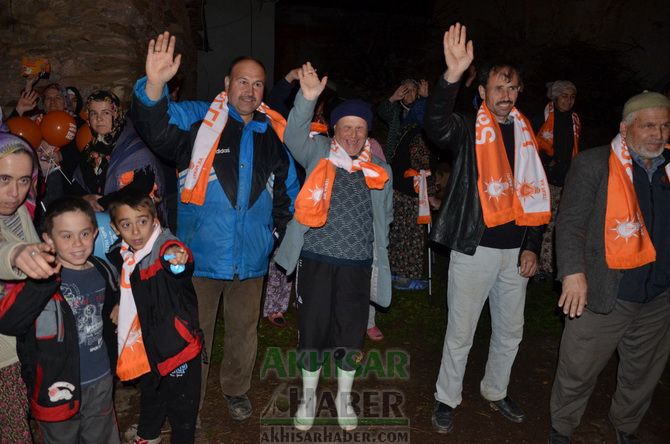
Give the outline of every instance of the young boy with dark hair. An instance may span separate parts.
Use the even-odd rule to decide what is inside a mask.
[[[80,197],[63,197],[52,202],[43,218],[43,239],[54,251],[61,275],[42,281],[29,280],[16,288],[15,294],[7,296],[2,302],[11,304],[3,318],[12,323],[11,330],[18,336],[17,350],[22,366],[22,375],[27,385],[32,415],[37,421],[45,443],[103,443],[114,444],[120,442],[113,404],[113,371],[116,353],[115,319],[119,293],[116,273],[107,262],[92,255],[97,228],[96,218],[89,204]]]
[[[135,440],[136,444],[152,444],[160,442],[160,431],[166,415],[171,425],[173,443],[193,443],[200,395],[202,333],[199,328],[197,302],[191,279],[194,265],[192,255],[187,247],[159,224],[154,203],[147,194],[132,188],[124,188],[110,197],[108,208],[112,227],[121,239],[111,247],[108,257],[121,272],[121,290],[118,335],[119,360],[116,372],[123,381],[140,377],[140,417]]]

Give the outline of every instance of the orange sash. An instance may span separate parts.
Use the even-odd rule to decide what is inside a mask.
[[[609,172],[605,221],[605,256],[608,267],[612,269],[629,269],[636,268],[654,261],[656,257],[656,252],[645,225],[639,205],[633,183],[633,162],[625,142],[619,133],[611,142],[612,149],[609,159]],[[670,180],[670,165],[666,165],[665,170],[666,174]]]
[[[514,107],[509,115],[513,118],[515,146],[515,170],[511,171],[499,125],[488,109],[484,101],[477,112],[475,145],[478,175],[477,183],[484,221],[486,227],[493,227],[513,221],[519,226],[538,226],[548,223],[551,218],[549,189],[545,173],[537,151],[537,144],[528,120]]]
[[[185,203],[200,205],[204,204],[209,177],[217,147],[228,118],[228,101],[226,91],[219,93],[212,103],[198,131],[194,144],[189,165],[181,195],[181,201]],[[262,102],[256,111],[260,112],[266,115],[272,127],[282,142],[286,121],[278,112],[272,110]]]
[[[413,177],[413,186],[415,191],[419,197],[419,210],[417,220],[417,224],[431,224],[431,216],[427,188],[427,177],[431,175],[430,170],[419,170],[419,171],[410,168],[404,172],[403,176],[406,178]]]
[[[342,168],[350,173],[362,170],[364,174],[366,185],[371,189],[382,189],[389,178],[384,168],[371,162],[372,156],[369,142],[367,139],[362,150],[356,159],[352,159],[336,141],[332,138],[330,152],[328,158],[322,158],[306,180],[295,201],[295,219],[300,223],[306,226],[315,228],[322,227],[327,221],[332,189],[336,173],[336,167]]]
[[[541,152],[545,152],[548,156],[553,157],[555,153],[553,142],[554,137],[553,133],[554,123],[554,105],[551,101],[545,108],[544,113],[545,117],[545,121],[537,135],[537,141]],[[581,128],[580,120],[576,112],[572,112],[573,138],[573,143],[572,156],[573,158],[579,153],[579,143]]]
[[[118,358],[116,371],[121,381],[134,379],[151,371],[143,340],[141,327],[130,282],[130,276],[139,262],[150,253],[157,238],[161,231],[160,226],[156,226],[151,236],[143,248],[135,252],[131,251],[127,243],[123,240],[120,251],[123,259],[120,281],[120,294],[117,343],[118,347]]]

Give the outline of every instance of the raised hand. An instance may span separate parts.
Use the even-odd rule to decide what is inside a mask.
[[[444,75],[445,80],[450,83],[454,83],[460,80],[463,73],[468,69],[474,58],[474,52],[472,40],[467,42],[466,27],[458,23],[450,27],[448,31],[444,34],[443,43],[445,59],[447,66],[447,71]]]
[[[166,83],[173,78],[179,68],[181,60],[181,54],[174,55],[176,36],[171,36],[167,31],[159,35],[156,39],[149,42],[145,68],[147,76],[147,83],[145,89],[148,97],[152,100],[157,100],[161,97],[163,89]]]
[[[421,97],[428,97],[429,93],[429,84],[427,80],[423,79],[421,79],[419,83],[418,94]]]
[[[307,62],[302,65],[299,75],[300,84],[303,95],[307,100],[316,100],[326,87],[328,77],[324,76],[320,81],[315,69],[313,68],[310,62]]]
[[[408,90],[407,86],[403,84],[398,87],[394,93],[388,100],[392,103],[396,102],[400,100],[404,97]]]
[[[37,101],[39,97],[35,91],[29,90],[22,92],[20,97],[15,108],[18,115],[21,116],[26,112],[31,110],[35,108]]]
[[[300,68],[295,68],[288,72],[285,76],[285,80],[290,83],[296,80],[299,80],[299,73],[301,72],[301,68],[299,67]]]

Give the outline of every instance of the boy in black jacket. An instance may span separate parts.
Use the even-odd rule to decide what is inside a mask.
[[[6,333],[20,336],[17,341],[17,350],[22,366],[22,375],[27,385],[32,415],[38,422],[45,443],[120,443],[112,396],[116,344],[113,320],[117,312],[118,292],[116,273],[106,262],[92,255],[97,228],[96,218],[90,204],[78,197],[66,197],[53,201],[43,218],[43,239],[55,252],[61,275],[45,281],[30,281],[18,287],[6,298],[7,304],[0,314],[0,328]]]
[[[112,227],[121,239],[111,248],[108,257],[121,272],[121,299],[119,317],[119,362],[116,372],[122,380],[140,376],[140,416],[135,443],[139,444],[160,442],[160,430],[167,415],[171,425],[173,443],[193,443],[200,393],[202,335],[199,328],[197,302],[191,279],[193,268],[192,255],[187,247],[166,230],[161,229],[152,197],[129,186],[110,196],[108,208]],[[137,357],[137,350],[143,348],[142,356]]]

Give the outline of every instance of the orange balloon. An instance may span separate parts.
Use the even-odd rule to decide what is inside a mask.
[[[79,151],[83,151],[87,144],[91,141],[93,137],[90,128],[88,124],[84,124],[78,130],[75,138],[76,144]]]
[[[12,134],[22,137],[24,139],[35,149],[39,146],[42,140],[42,134],[39,126],[32,120],[26,117],[17,116],[11,118],[6,121],[7,126]]]
[[[71,115],[64,111],[51,111],[44,116],[41,122],[40,126],[44,140],[50,144],[59,148],[71,142],[75,137],[77,130],[75,120]]]

